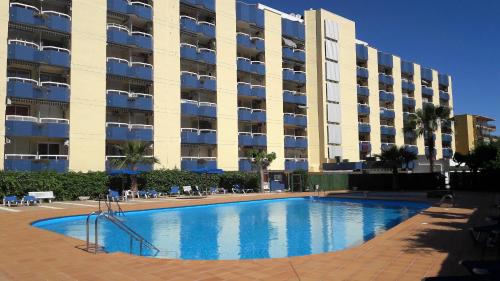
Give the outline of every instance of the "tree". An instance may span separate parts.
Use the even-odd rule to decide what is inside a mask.
[[[260,150],[251,150],[247,155],[251,160],[253,166],[259,170],[260,178],[260,186],[261,192],[263,192],[264,184],[264,172],[269,166],[276,158],[276,154],[273,152],[268,154],[267,152]]]
[[[390,167],[392,170],[393,174],[397,174],[398,173],[398,169],[401,167],[403,162],[400,151],[396,146],[391,146],[389,149],[383,150],[381,154],[374,156],[380,159],[381,163],[384,167]]]
[[[152,164],[159,163],[159,160],[153,156],[148,156],[150,151],[150,144],[145,142],[132,141],[126,143],[122,145],[115,145],[115,148],[120,152],[123,157],[115,158],[111,159],[111,165],[116,168],[121,169],[127,168],[137,172],[138,165],[145,164]],[[132,191],[137,192],[138,190],[137,179],[137,175],[131,173],[131,187]]]
[[[401,158],[402,163],[406,164],[405,165],[405,169],[408,170],[409,168],[410,163],[417,159],[417,155],[416,153],[409,150],[404,146],[399,147],[399,151]]]
[[[405,133],[407,132],[414,133],[418,137],[423,137],[428,147],[428,153],[427,157],[430,165],[430,172],[434,173],[435,149],[435,133],[439,128],[442,123],[450,122],[450,108],[442,106],[435,107],[433,104],[427,104],[422,109],[418,109],[415,114],[409,116],[409,120],[405,123],[404,128]]]

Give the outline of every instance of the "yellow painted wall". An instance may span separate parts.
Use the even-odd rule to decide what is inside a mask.
[[[319,118],[321,109],[323,108],[322,97],[322,85],[318,78],[319,73],[322,73],[320,65],[317,61],[321,61],[321,53],[318,52],[316,43],[318,39],[317,28],[317,12],[313,10],[305,11],[306,41],[306,77],[307,81],[306,88],[308,112],[307,120],[308,150],[308,157],[309,171],[316,172],[321,171],[321,166],[325,153],[326,146],[324,144],[323,128],[324,124]]]
[[[404,125],[403,116],[402,93],[401,65],[401,60],[399,57],[393,56],[393,75],[394,83],[393,87],[394,99],[394,107],[395,117],[394,122],[396,133],[395,140],[397,147],[404,145],[404,134],[403,129]]]
[[[105,170],[105,142],[106,134],[105,130],[106,112],[106,37],[107,5],[106,0],[97,0],[93,1],[73,1],[72,8],[71,67],[70,121],[69,169],[75,171]]]
[[[281,16],[269,10],[265,10],[265,47],[266,69],[266,106],[267,128],[267,151],[276,153],[276,159],[269,168],[271,170],[284,170],[284,136],[283,93],[282,62],[282,45]]]
[[[418,110],[418,109],[422,109],[423,106],[422,101],[422,97],[421,70],[421,66],[417,64],[414,64],[414,82],[415,88],[414,95],[416,103],[415,109]],[[423,137],[419,136],[416,141],[418,149],[419,155],[425,155],[425,142]]]
[[[180,140],[180,125],[181,121],[180,102],[180,40],[179,1],[154,1],[154,20],[153,24],[154,40],[154,155],[158,158],[160,162],[155,168],[180,168],[181,147]]]
[[[378,51],[372,47],[368,47],[368,72],[369,70],[368,85],[370,94],[369,98],[370,114],[370,127],[371,125],[370,139],[372,148],[371,153],[373,155],[381,153],[381,143],[380,120],[379,91],[378,64]]]
[[[473,149],[474,145],[474,140],[473,115],[458,115],[460,116],[455,116],[454,129],[455,151],[462,154],[466,154]]]
[[[9,10],[9,0],[0,0],[0,42],[4,42],[0,46],[0,61],[3,62],[0,68],[0,100],[5,102],[6,98],[7,88],[6,89],[7,81],[7,66],[6,68],[8,44],[7,46],[8,32]],[[0,124],[4,124],[0,126],[0,155],[4,156],[5,136],[5,106],[0,106]],[[3,170],[4,166],[3,156],[0,162],[0,170]]]
[[[433,102],[436,107],[440,105],[439,91],[438,72],[434,70],[432,70],[433,80],[432,87],[434,92],[433,101]],[[441,159],[443,154],[442,151],[442,142],[441,127],[439,126],[438,130],[435,132],[436,136],[435,142],[436,154],[436,159]]]
[[[231,0],[217,0],[216,6],[217,64],[217,149],[218,147],[217,162],[218,168],[226,170],[238,170],[238,126],[237,103],[237,76],[236,59],[237,55],[236,34],[236,2]]]

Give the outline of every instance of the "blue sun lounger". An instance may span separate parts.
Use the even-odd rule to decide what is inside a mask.
[[[170,191],[168,193],[169,196],[178,195],[180,195],[180,190],[179,186],[172,186],[170,189]]]
[[[3,205],[6,206],[10,207],[14,205],[17,206],[23,202],[17,198],[18,197],[14,195],[12,196],[5,196],[3,200]]]
[[[36,204],[41,200],[33,196],[27,195],[25,197],[24,195],[22,199],[20,204],[29,206],[31,204]]]

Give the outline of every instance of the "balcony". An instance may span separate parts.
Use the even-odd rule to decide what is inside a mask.
[[[60,173],[68,171],[68,155],[44,155],[22,154],[5,154],[4,167],[5,170],[12,171],[36,172],[41,171],[54,171]]]
[[[414,98],[406,96],[403,96],[403,105],[406,106],[411,107],[415,107],[416,105],[416,100]]]
[[[408,80],[402,80],[402,89],[408,91],[413,91],[415,90],[415,86],[413,82]]]
[[[306,82],[306,73],[302,71],[294,71],[293,69],[285,68],[283,70],[283,80],[295,83],[301,84],[305,84]]]
[[[262,109],[253,109],[245,107],[238,107],[238,120],[241,121],[256,122],[260,122],[265,123],[266,121],[266,111]]]
[[[358,102],[358,115],[369,115],[370,113],[370,107],[366,104],[359,104]]]
[[[259,52],[264,52],[265,50],[265,40],[259,37],[252,37],[248,34],[239,32],[237,34],[237,45],[244,48],[253,50]]]
[[[215,39],[216,33],[215,29],[215,25],[212,23],[202,21],[198,21],[194,18],[187,16],[180,16],[180,27],[182,31],[191,33],[208,38],[209,39]]]
[[[308,170],[308,160],[305,158],[285,158],[285,170],[289,171],[302,170]]]
[[[116,90],[106,90],[107,104],[108,107],[120,108],[124,108],[138,110],[153,111],[153,96],[148,94],[128,92],[124,91]]]
[[[258,61],[252,61],[248,58],[238,57],[237,60],[237,70],[258,75],[265,75],[265,66],[264,62]]]
[[[35,80],[22,78],[18,77],[7,77],[7,96],[12,97],[26,99],[30,99],[50,101],[57,102],[66,102],[66,103],[70,101],[70,86],[67,84],[47,81],[45,82],[39,82]]]
[[[213,50],[205,48],[198,48],[195,46],[190,44],[182,43],[181,42],[180,52],[181,58],[207,64],[214,65],[216,64],[216,52]]]
[[[385,108],[380,108],[380,118],[385,119],[393,119],[395,118],[395,114],[394,110]]]
[[[29,137],[37,137],[60,138],[69,138],[69,120],[57,118],[39,118],[30,116],[10,115],[6,115],[6,136]]]
[[[252,171],[253,169],[251,159],[247,158],[240,158],[239,161],[239,171],[246,172]]]
[[[448,142],[448,143],[452,142],[452,134],[442,133],[442,142]]]
[[[379,97],[380,101],[385,102],[394,102],[394,94],[392,92],[388,92],[381,90],[383,91],[379,91]]]
[[[107,74],[132,78],[151,81],[153,80],[153,67],[151,64],[139,62],[130,62],[124,59],[112,57],[107,57]]]
[[[183,89],[200,90],[204,90],[214,92],[216,91],[216,78],[212,76],[206,75],[199,75],[193,72],[181,71],[181,88]]]
[[[416,155],[418,155],[418,147],[415,145],[405,145],[405,150]]]
[[[112,122],[106,122],[106,136],[108,140],[125,141],[153,141],[153,126],[151,125],[136,124],[132,124]]]
[[[263,147],[267,146],[267,138],[266,134],[260,133],[243,132],[239,132],[238,135],[238,142],[239,146],[258,146]]]
[[[215,0],[181,0],[181,2],[194,7],[207,10],[213,12],[215,12]]]
[[[369,77],[369,72],[367,68],[362,67],[358,66],[357,69],[357,77],[368,79]]]
[[[363,61],[367,61],[368,59],[368,50],[367,46],[360,44],[356,44],[356,55],[357,59]]]
[[[411,62],[409,62],[401,60],[401,71],[403,74],[412,75],[410,76],[414,75],[414,64]]]
[[[284,90],[283,93],[283,101],[287,103],[289,103],[301,105],[306,105],[307,103],[307,97],[305,93],[302,93],[294,91]]]
[[[386,151],[390,149],[391,147],[395,147],[397,145],[394,143],[382,143],[381,145],[381,149],[382,151]]]
[[[181,169],[186,171],[190,171],[202,169],[216,169],[217,167],[216,158],[214,157],[181,157]]]
[[[378,55],[378,64],[387,68],[393,68],[393,56],[390,54],[384,53],[382,52],[378,52],[377,57]]]
[[[302,127],[307,127],[307,116],[303,114],[285,113],[284,116],[284,124],[286,125]]]
[[[390,126],[382,125],[380,128],[381,134],[384,135],[395,136],[396,134],[396,130],[394,126]]]
[[[284,36],[296,39],[301,41],[305,41],[305,27],[303,23],[297,21],[293,21],[288,19],[282,18],[282,32],[283,36]]]
[[[41,64],[45,64],[62,67],[69,68],[70,66],[70,51],[67,49],[51,46],[45,46],[41,47],[34,43],[26,41],[13,39],[8,41],[8,59],[18,60]]]
[[[144,20],[151,21],[152,19],[152,10],[153,10],[152,6],[141,2],[133,2],[135,1],[130,2],[126,0],[107,0],[107,6],[109,11],[121,14],[133,15]]]
[[[194,116],[210,118],[216,118],[217,114],[216,105],[215,103],[205,102],[199,102],[192,100],[183,100],[185,99],[181,100],[181,114],[185,116]]]
[[[264,28],[264,11],[260,9],[257,8],[257,5],[253,4],[248,4],[238,1],[236,3],[236,17],[238,21],[242,21],[260,28]]]
[[[119,158],[123,158],[126,156],[113,155],[109,155],[105,157],[106,161],[105,165],[107,171],[111,171],[116,169],[117,168],[113,166],[111,160],[114,159]],[[135,168],[140,172],[148,172],[154,169],[152,164],[137,164]],[[147,158],[153,156],[144,156]],[[129,169],[133,168],[129,166],[128,169]]]
[[[370,141],[360,141],[359,144],[359,148],[360,152],[367,153],[369,153],[370,152],[372,148],[371,143]]]
[[[442,152],[443,156],[443,158],[452,158],[454,153],[453,154],[453,150],[450,148],[443,148]]]
[[[147,33],[135,31],[131,31],[126,27],[121,25],[113,24],[107,24],[107,39],[108,43],[111,43],[139,48],[141,49],[152,50],[153,46],[152,39],[152,35]]]
[[[429,153],[429,147],[427,146],[425,146],[425,154],[428,158],[430,156]],[[433,154],[434,159],[436,155],[436,150],[434,147]]]
[[[285,148],[292,148],[303,149],[307,149],[308,145],[307,137],[305,136],[301,136],[285,135],[284,144]]]
[[[391,87],[394,83],[394,80],[392,76],[391,75],[387,75],[382,73],[379,73],[379,83],[383,84],[384,85],[391,85]]]
[[[423,95],[427,96],[432,97],[434,93],[433,88],[422,85],[422,95]]]
[[[259,99],[265,99],[266,97],[266,90],[265,86],[261,85],[253,85],[249,83],[242,82],[238,82],[238,95],[240,96],[253,97]]]
[[[15,23],[29,25],[58,32],[69,33],[71,32],[71,17],[66,14],[54,11],[41,11],[36,7],[20,3],[10,3],[9,15],[9,20]]]
[[[429,82],[433,81],[433,77],[432,70],[427,68],[421,67],[421,79]]]
[[[201,144],[214,145],[217,143],[216,140],[216,130],[208,129],[185,128],[181,128],[181,143],[184,144]]]
[[[363,86],[357,85],[357,94],[358,96],[369,97],[369,88],[367,86]]]
[[[444,101],[448,101],[450,98],[450,96],[448,92],[443,91],[439,91],[439,95],[440,99]]]
[[[371,131],[371,125],[368,123],[364,123],[358,122],[358,129],[359,133],[370,133]]]
[[[438,81],[439,85],[447,87],[449,86],[449,76],[445,74],[439,74],[438,77]]]
[[[282,50],[282,55],[284,59],[289,60],[296,61],[302,63],[304,63],[306,59],[305,52],[302,50],[298,49],[294,49],[290,47],[283,47]]]

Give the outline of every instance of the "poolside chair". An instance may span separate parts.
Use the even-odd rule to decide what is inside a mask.
[[[460,261],[460,265],[464,266],[472,275],[486,275],[493,276],[496,278],[500,279],[500,260],[462,260],[464,261]]]
[[[197,187],[199,186],[193,186],[192,189],[192,194],[195,195],[202,196],[202,195],[199,188]]]
[[[224,195],[226,192],[227,191],[223,188],[211,187],[209,189],[204,192],[208,195],[209,194],[211,195],[223,193]]]
[[[240,193],[244,194],[248,193],[253,192],[253,189],[247,189],[243,188],[238,184],[234,184],[232,190],[233,193]]]
[[[123,199],[122,195],[121,197],[119,193],[120,192],[110,189],[108,189],[108,193],[107,197],[108,201],[119,201]]]
[[[186,193],[191,196],[192,194],[192,190],[191,186],[184,186],[182,187],[183,193]]]
[[[24,195],[21,201],[21,205],[25,205],[28,206],[31,204],[35,205],[36,204],[41,200],[36,198],[36,197],[28,195],[25,196]]]
[[[141,197],[148,198],[148,192],[143,190],[139,190],[141,191],[138,191],[138,197],[141,198]]]
[[[178,195],[180,195],[180,190],[179,186],[172,186],[170,189],[170,191],[168,193],[169,196]]]
[[[160,193],[155,190],[148,190],[147,192],[147,196],[151,198],[158,198],[160,195]]]
[[[5,196],[3,200],[3,205],[6,206],[10,207],[14,205],[17,206],[22,203],[21,200],[18,199],[17,196],[13,195],[14,196]]]

